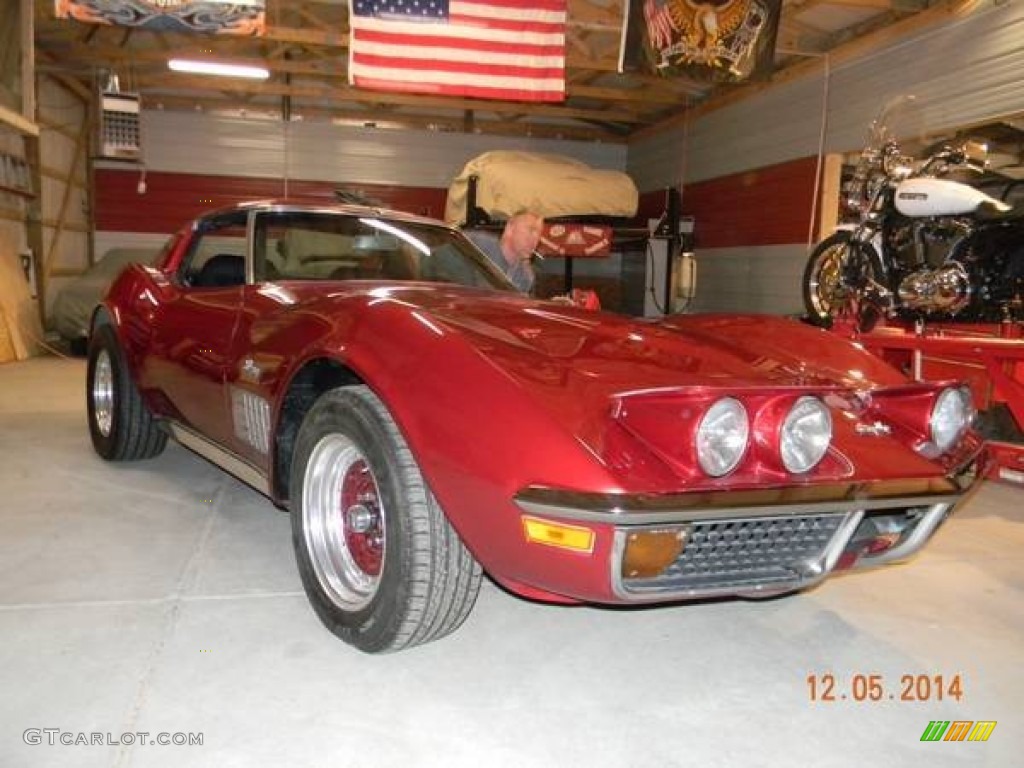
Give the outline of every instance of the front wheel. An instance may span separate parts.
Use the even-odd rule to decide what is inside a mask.
[[[868,287],[875,284],[882,270],[871,246],[853,242],[850,231],[841,230],[821,241],[811,253],[804,271],[803,280],[803,297],[807,318],[812,324],[828,327],[837,314],[849,309],[855,309],[866,296],[860,296]]]
[[[435,640],[455,630],[467,617],[477,597],[483,571],[453,529],[424,480],[410,450],[382,401],[365,386],[335,389],[321,396],[304,419],[297,438],[291,469],[293,543],[300,575],[309,601],[324,625],[342,640],[368,653],[394,651]]]
[[[132,379],[113,328],[108,325],[99,325],[92,333],[88,345],[87,384],[86,388],[87,414],[91,439],[95,450],[101,457],[109,461],[131,461],[155,457],[164,450],[168,438],[153,418],[141,397]]]

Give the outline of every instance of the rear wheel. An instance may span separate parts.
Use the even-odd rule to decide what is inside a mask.
[[[89,340],[86,397],[90,434],[94,448],[101,457],[109,461],[127,461],[151,458],[161,453],[165,449],[167,437],[152,417],[141,397],[128,371],[114,330],[108,325],[101,325],[95,329]]]
[[[304,419],[296,443],[291,472],[293,540],[299,572],[308,598],[325,627],[349,644],[370,653],[395,651],[431,641],[454,631],[468,616],[479,590],[482,570],[455,532],[427,486],[409,448],[383,403],[365,386],[336,389],[321,396]]]

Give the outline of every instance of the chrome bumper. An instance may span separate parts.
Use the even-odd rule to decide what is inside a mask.
[[[909,557],[924,545],[970,486],[968,481],[941,479],[851,483],[758,490],[721,491],[653,496],[584,494],[532,487],[517,495],[515,501],[525,514],[565,522],[614,526],[610,576],[614,596],[621,601],[645,602],[727,596],[763,597],[813,586],[839,568],[875,566]],[[684,531],[686,544],[675,560],[659,575],[631,578],[623,573],[623,558],[628,538],[640,531]],[[869,551],[878,540],[892,541],[884,551]]]

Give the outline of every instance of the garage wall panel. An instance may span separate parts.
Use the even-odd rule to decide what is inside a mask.
[[[87,129],[82,144],[78,143],[84,120],[88,119],[86,106],[80,98],[49,78],[39,78],[37,105],[40,125],[40,155],[43,168],[40,193],[44,252],[35,256],[43,262],[45,273],[45,308],[48,317],[59,290],[88,266],[90,229],[88,190],[88,162],[91,134]]]
[[[493,136],[422,131],[399,131],[341,126],[322,121],[294,121],[290,123],[194,113],[147,110],[143,114],[143,138],[146,167],[158,171],[330,181],[447,188],[450,181],[468,160],[483,152],[495,149],[519,149],[568,155],[600,168],[626,170],[626,145],[524,138],[498,138]]]
[[[285,196],[285,186],[280,179],[174,173],[146,171],[145,194],[139,192],[140,171],[107,167],[96,171],[97,231],[104,232],[169,233],[177,230],[191,219],[206,211],[248,201]],[[443,211],[447,191],[438,188],[400,187],[361,184],[348,187],[389,207],[417,214],[439,216]],[[292,198],[325,203],[335,201],[334,184],[314,181],[293,181],[288,186],[288,193]]]
[[[698,248],[724,248],[753,244],[762,245],[783,244],[806,238],[809,224],[809,206],[794,205],[794,201],[810,201],[813,196],[816,162],[813,157],[798,160],[696,183],[685,187],[682,203],[682,213],[694,217]]]
[[[801,279],[807,252],[806,245],[781,245],[732,248],[697,248],[697,292],[690,307],[691,311],[752,312],[775,314],[797,314],[802,312]]]
[[[339,187],[358,192],[397,209],[441,218],[448,185],[468,160],[493,149],[515,149],[567,155],[599,168],[625,170],[627,150],[626,145],[524,138],[513,139],[473,134],[456,134],[337,126],[325,121],[281,121],[149,109],[142,112],[142,132],[146,193],[137,192],[143,168],[100,162],[96,174],[96,252],[100,256],[112,247],[136,245],[136,235],[156,236],[169,233],[200,212],[246,200],[283,196],[333,200],[333,190]]]
[[[284,175],[284,157],[281,126],[277,123],[264,120],[251,120],[198,113],[144,110],[141,119],[144,162],[149,170],[216,174],[231,176],[280,177]]]

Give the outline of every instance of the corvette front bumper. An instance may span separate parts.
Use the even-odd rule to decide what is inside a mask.
[[[837,570],[878,565],[910,557],[927,542],[971,484],[967,479],[934,478],[750,490],[702,492],[656,496],[588,494],[533,487],[516,495],[516,503],[527,516],[611,532],[609,565],[611,591],[618,602],[647,602],[731,595],[753,597],[766,596],[810,587]]]

